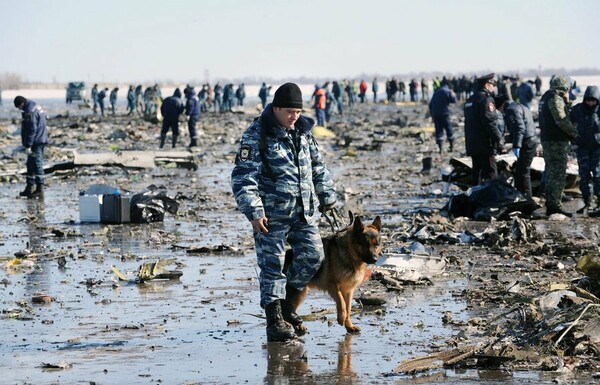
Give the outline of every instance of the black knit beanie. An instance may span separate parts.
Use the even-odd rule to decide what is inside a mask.
[[[296,84],[288,82],[280,86],[275,92],[272,104],[274,107],[289,108],[295,108],[302,109],[303,107],[302,94],[300,88]]]

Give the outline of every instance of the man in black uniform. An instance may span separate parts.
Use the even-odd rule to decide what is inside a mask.
[[[482,181],[496,178],[497,174],[497,170],[495,158],[496,149],[500,146],[501,134],[497,126],[497,115],[493,97],[496,92],[495,74],[492,73],[476,79],[477,91],[469,97],[464,106],[465,124],[465,138],[467,155],[471,157],[472,161],[472,186],[479,185]]]

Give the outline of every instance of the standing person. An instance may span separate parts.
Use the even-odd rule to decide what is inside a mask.
[[[377,96],[379,87],[377,78],[375,77],[373,80],[372,84],[373,100],[374,103],[377,103]]]
[[[563,76],[555,76],[550,83],[550,89],[546,91],[540,100],[539,109],[539,119],[541,134],[541,140],[544,154],[546,178],[545,193],[546,203],[546,215],[550,216],[555,213],[559,213],[571,218],[571,213],[563,211],[561,202],[565,183],[567,159],[571,141],[575,140],[578,132],[569,119],[568,105],[569,101],[569,80]]]
[[[435,139],[440,155],[443,151],[444,130],[449,144],[449,151],[453,152],[454,134],[454,130],[451,122],[449,105],[457,102],[457,98],[456,95],[449,85],[447,81],[444,81],[441,87],[435,91],[429,104],[429,110],[434,122],[435,130]]]
[[[43,195],[44,177],[44,163],[43,154],[45,145],[48,143],[48,133],[46,125],[46,115],[43,109],[33,101],[25,98],[19,95],[14,100],[14,106],[22,111],[21,142],[27,153],[26,170],[26,188],[18,195],[30,198],[40,197]]]
[[[429,88],[427,80],[424,78],[422,78],[421,81],[422,101],[427,101],[429,97]]]
[[[495,179],[497,176],[497,168],[495,158],[495,153],[501,142],[501,135],[498,129],[497,122],[497,115],[493,97],[496,91],[496,82],[494,79],[495,74],[492,73],[476,79],[477,91],[468,98],[464,106],[465,124],[465,139],[467,155],[471,157],[472,161],[472,185],[475,186],[488,179]]]
[[[495,103],[497,110],[503,113],[506,127],[509,132],[512,139],[512,146],[513,152],[517,159],[515,166],[514,177],[514,184],[516,189],[525,195],[527,199],[532,200],[532,192],[530,172],[531,168],[531,164],[536,153],[537,144],[535,136],[535,131],[536,127],[530,110],[527,106],[519,102],[510,101],[507,95],[502,94],[495,98]]]
[[[396,102],[396,95],[399,89],[399,84],[392,76],[392,78],[389,82],[388,97],[388,101],[391,102]]]
[[[325,94],[325,100],[326,98],[325,107],[325,112],[324,110],[325,118],[325,123],[328,124],[331,118],[331,109],[334,102],[334,99],[331,92],[329,90],[329,82],[326,82],[322,87],[323,90]]]
[[[200,105],[200,112],[207,112],[208,110],[207,102],[208,100],[208,95],[207,84],[203,85],[201,90],[199,91],[198,96],[199,101]]]
[[[409,85],[410,101],[412,102],[416,102],[418,99],[418,82],[415,80],[417,79],[412,79]]]
[[[538,74],[536,77],[534,81],[536,92],[536,96],[541,96],[541,91],[542,81]]]
[[[214,111],[217,112],[221,112],[222,108],[222,93],[223,89],[219,82],[218,81],[215,85],[213,90],[214,94]]]
[[[337,106],[337,110],[340,115],[343,115],[343,102],[342,97],[343,95],[343,91],[342,87],[338,81],[333,81],[332,86],[332,93]]]
[[[191,87],[186,94],[186,100],[185,113],[188,117],[188,130],[190,138],[190,143],[188,147],[193,147],[197,146],[197,136],[196,125],[200,114],[200,110],[199,101],[196,95],[193,87]]]
[[[349,108],[353,107],[355,100],[354,101],[354,96],[352,84],[351,82],[347,82],[345,88],[346,95],[348,96],[348,106]]]
[[[127,111],[127,115],[131,115],[135,110],[135,101],[136,99],[134,90],[132,85],[130,85],[128,90],[127,97],[127,104],[128,102]]]
[[[368,88],[367,83],[363,80],[365,79],[361,79],[361,81],[359,85],[359,97],[361,101],[361,103],[365,103],[366,97],[366,93]]]
[[[91,96],[93,104],[93,113],[95,114],[97,113],[98,99],[98,85],[96,84],[95,83],[91,91]]]
[[[589,209],[592,202],[592,191],[590,187],[593,186],[593,192],[596,198],[596,204],[600,206],[600,111],[599,107],[600,99],[600,89],[596,86],[588,86],[584,94],[583,102],[576,105],[570,112],[570,120],[576,125],[578,133],[576,141],[577,147],[577,156],[580,180],[579,187],[581,191],[584,205],[577,213],[584,213]]]
[[[165,98],[161,106],[161,113],[163,117],[163,123],[160,135],[160,148],[164,147],[167,132],[171,129],[172,131],[172,147],[175,148],[177,143],[177,139],[179,134],[179,116],[184,110],[184,106],[181,100],[182,94],[179,88],[176,88],[172,96]]]
[[[105,88],[98,93],[97,98],[98,104],[100,108],[101,114],[101,116],[104,116],[104,111],[105,107],[104,100],[106,96],[108,89],[106,86]]]
[[[301,114],[303,106],[301,89],[295,83],[285,83],[276,90],[273,100],[243,134],[232,174],[232,188],[238,207],[251,223],[253,228],[257,260],[260,270],[260,304],[265,310],[267,321],[266,333],[268,341],[284,341],[295,337],[294,331],[286,322],[299,327],[303,320],[292,310],[289,300],[302,291],[318,270],[324,258],[324,251],[318,227],[318,211],[326,212],[335,206],[336,194],[333,181],[311,132],[315,120]],[[295,256],[287,271],[283,271],[286,242],[290,244]]]
[[[116,87],[112,90],[111,91],[109,97],[110,104],[111,104],[112,114],[114,117],[115,113],[115,109],[117,100],[117,94],[119,89],[120,88]]]
[[[399,93],[399,100],[403,101],[404,102],[405,101],[406,89],[406,83],[401,79],[400,79],[397,84],[397,90]],[[393,100],[395,103],[395,91],[394,93],[392,88],[393,96]],[[393,80],[392,78],[392,87],[395,82],[394,78]]]
[[[325,118],[326,98],[326,94],[324,89],[317,84],[315,84],[315,90],[313,93],[314,102],[313,106],[315,110],[315,114],[317,119],[317,125],[321,126],[325,126]]]
[[[262,107],[263,109],[266,108],[267,103],[267,99],[269,91],[269,87],[266,86],[266,83],[263,82],[259,90],[258,96],[261,101]]]
[[[138,113],[143,116],[144,107],[143,98],[143,89],[142,85],[138,85],[135,90],[136,101],[135,102]]]
[[[235,94],[238,101],[238,105],[241,106],[243,106],[244,100],[246,95],[245,92],[245,84],[243,83],[241,83],[236,90]]]
[[[144,90],[143,94],[144,112],[144,117],[147,118],[151,115],[151,105],[153,98],[153,87],[148,87]]]

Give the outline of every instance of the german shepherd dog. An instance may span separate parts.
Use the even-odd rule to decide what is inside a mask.
[[[378,215],[370,225],[363,225],[360,218],[349,212],[351,223],[346,229],[322,239],[324,248],[325,258],[320,268],[307,286],[302,291],[292,290],[296,292],[286,298],[295,313],[303,302],[310,288],[316,288],[327,292],[335,300],[337,312],[337,322],[346,328],[348,333],[356,334],[360,332],[360,327],[353,325],[350,317],[354,292],[358,285],[364,281],[367,270],[367,264],[374,264],[381,253],[381,220]],[[305,334],[306,328],[302,325],[293,325],[298,335]],[[286,253],[286,267],[293,259],[293,251],[289,249]]]

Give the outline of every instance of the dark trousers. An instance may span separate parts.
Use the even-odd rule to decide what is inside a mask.
[[[340,96],[335,98],[338,112],[341,115],[343,115],[343,104],[342,97]]]
[[[472,185],[474,186],[478,185],[482,182],[491,179],[495,179],[497,176],[497,168],[495,158],[493,154],[479,154],[471,156],[472,162]]]
[[[523,139],[522,146],[520,150],[519,157],[515,165],[514,174],[514,184],[516,189],[525,195],[528,199],[532,199],[532,192],[530,170],[531,172],[531,164],[535,155],[537,146],[532,137],[528,139]]]
[[[592,191],[591,187],[593,187],[593,194],[600,197],[600,148],[587,148],[579,147],[577,150],[577,156],[580,180],[579,186],[584,202],[588,203],[591,201]]]
[[[444,138],[444,131],[446,134],[446,136],[449,142],[454,142],[454,130],[451,122],[450,115],[435,115],[431,118],[433,118],[435,129],[435,140],[438,145],[442,143]]]
[[[188,120],[188,130],[191,140],[193,140],[197,139],[196,124],[198,120],[198,117],[196,116],[190,116]]]
[[[164,120],[163,123],[160,135],[160,147],[162,148],[164,144],[166,137],[166,135],[170,128],[172,131],[172,141],[173,147],[175,147],[179,133],[178,121],[177,120],[173,121]]]
[[[27,156],[26,165],[27,172],[26,177],[26,183],[30,185],[37,184],[44,184],[44,164],[43,153],[45,145],[43,144],[35,144],[31,147],[32,153]]]

